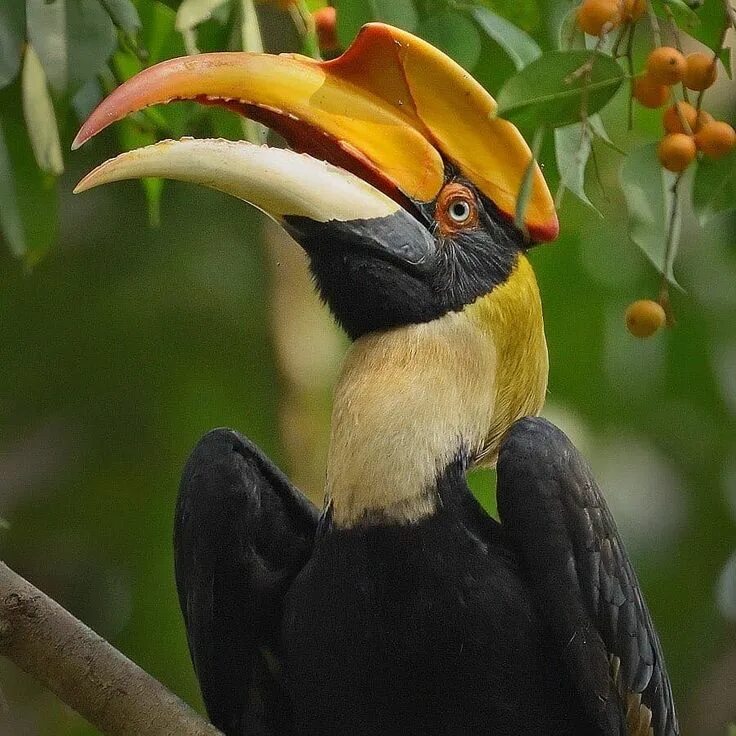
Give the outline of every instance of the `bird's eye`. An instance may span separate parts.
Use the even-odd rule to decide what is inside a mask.
[[[463,224],[470,218],[471,211],[469,203],[463,200],[455,200],[450,205],[448,209],[448,214],[452,220],[459,224]]]
[[[451,182],[442,189],[437,198],[435,217],[441,233],[448,235],[478,226],[478,206],[474,192],[468,187],[457,182]]]

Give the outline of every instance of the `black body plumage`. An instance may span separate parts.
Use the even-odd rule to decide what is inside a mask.
[[[290,734],[513,735],[622,736],[650,732],[626,710],[639,702],[651,711],[652,736],[674,736],[679,733],[659,643],[634,575],[604,501],[583,459],[562,433],[544,420],[526,419],[514,424],[500,451],[498,485],[500,524],[484,513],[466,487],[464,458],[457,458],[437,480],[438,512],[414,524],[363,524],[349,529],[333,528],[328,512],[323,517],[251,443],[229,430],[215,430],[200,441],[185,470],[176,515],[175,542],[177,582],[192,656],[210,718],[229,736]]]

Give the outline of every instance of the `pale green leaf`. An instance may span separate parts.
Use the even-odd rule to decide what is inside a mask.
[[[698,164],[695,175],[693,191],[693,201],[695,209],[701,224],[706,222],[713,217],[727,211],[736,210],[736,148],[726,156],[717,160],[708,159],[704,157]]]
[[[141,27],[141,21],[137,10],[134,4],[129,0],[99,0],[110,16],[115,26],[131,36],[135,35]]]
[[[259,53],[263,51],[263,44],[260,27],[253,0],[241,0],[241,44],[244,51]],[[266,128],[257,122],[243,117],[241,123],[244,138],[253,143],[264,143],[267,135]]]
[[[560,25],[558,33],[558,45],[561,50],[586,49],[586,44],[585,35],[577,23],[577,7],[572,7],[564,16]]]
[[[501,16],[484,7],[477,7],[472,10],[472,15],[485,34],[498,44],[512,61],[518,70],[529,64],[541,55],[542,51],[534,39],[515,25]]]
[[[180,32],[190,31],[202,23],[210,19],[217,8],[224,4],[228,0],[183,0],[176,14],[175,27]]]
[[[23,2],[10,0],[0,3],[0,88],[4,87],[14,80],[19,70],[21,61],[23,43],[25,39],[25,8]]]
[[[587,113],[592,114],[599,110],[612,98],[623,82],[624,74],[619,64],[611,57],[604,54],[582,50],[547,52],[509,79],[498,94],[498,115],[529,127],[542,123],[550,127],[558,127],[579,121],[584,98],[587,98]],[[583,66],[593,60],[589,81],[581,71]]]
[[[421,23],[417,31],[420,36],[452,58],[465,69],[471,70],[479,60],[481,49],[481,39],[478,29],[469,18],[455,11],[447,10],[430,16]]]
[[[555,143],[555,154],[560,177],[560,186],[570,191],[583,202],[600,214],[590,201],[585,191],[585,172],[591,151],[591,142],[589,134],[583,135],[583,128],[581,123],[558,128],[554,131]]]
[[[54,0],[53,4],[42,0],[27,0],[27,24],[29,41],[34,46],[52,88],[57,94],[73,91],[98,74],[116,48],[117,38],[111,17],[97,0]]]
[[[60,175],[64,169],[58,130],[55,114],[42,65],[32,45],[28,44],[25,51],[22,74],[22,91],[23,111],[29,136],[38,165],[42,170],[55,175]]]
[[[261,53],[264,49],[258,18],[254,5],[253,0],[241,0],[242,13],[241,36],[242,49],[248,52]]]
[[[657,143],[652,143],[631,151],[624,161],[620,173],[620,180],[623,194],[627,204],[629,219],[628,225],[630,238],[668,281],[679,288],[672,270],[674,257],[669,258],[669,263],[665,264],[665,253],[673,203],[672,187],[674,176],[662,168],[657,156]],[[675,220],[674,240],[676,249],[679,238],[681,219],[678,215]]]
[[[525,170],[519,189],[514,220],[515,225],[521,230],[526,233],[526,211],[530,200],[536,167],[541,149],[546,130],[544,126],[540,126],[535,131],[531,147],[532,156]]]

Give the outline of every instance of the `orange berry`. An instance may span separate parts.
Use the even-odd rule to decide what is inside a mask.
[[[646,10],[646,6],[647,0],[623,0],[623,20],[630,22],[638,20],[643,15]]]
[[[609,31],[618,25],[621,19],[621,14],[618,0],[584,0],[577,12],[577,22],[580,28],[586,33],[593,36],[599,36],[603,33]]]
[[[657,108],[664,104],[669,95],[669,91],[667,87],[661,84],[655,82],[646,74],[635,78],[634,85],[633,96],[639,103],[648,108]]]
[[[696,155],[696,145],[693,137],[680,133],[672,133],[666,135],[659,144],[658,151],[658,156],[661,163],[664,168],[672,172],[677,173],[682,172],[694,159]]]
[[[736,133],[731,125],[725,122],[719,121],[713,121],[705,124],[699,129],[695,135],[695,141],[697,148],[707,156],[714,159],[720,158],[729,153],[736,143]]]
[[[672,106],[665,111],[663,115],[663,124],[664,128],[667,133],[682,133],[689,134],[696,131],[705,124],[713,120],[712,116],[704,110],[697,111],[694,106],[686,102],[681,101]],[[677,107],[689,126],[689,130],[685,129],[677,112]]]
[[[333,52],[339,50],[339,44],[336,29],[336,9],[331,6],[327,6],[317,9],[313,14],[313,18],[319,47],[322,52]]]
[[[673,85],[679,83],[682,79],[687,66],[685,58],[677,49],[670,47],[660,47],[653,50],[649,55],[646,63],[647,75],[655,82],[664,85]]]
[[[634,337],[645,338],[649,337],[666,324],[666,315],[664,309],[658,302],[651,300],[638,300],[629,305],[625,314],[626,325],[628,330]]]
[[[686,69],[683,77],[683,81],[686,87],[695,91],[701,91],[710,87],[715,81],[717,72],[714,58],[711,54],[707,54],[702,52],[695,52],[690,54],[686,58]]]

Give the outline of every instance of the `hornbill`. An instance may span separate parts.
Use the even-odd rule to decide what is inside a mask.
[[[75,148],[111,123],[145,106],[185,98],[227,106],[280,132],[292,150],[221,140],[166,141],[112,158],[84,178],[76,190],[133,177],[162,176],[203,184],[247,200],[277,220],[305,250],[318,291],[352,341],[335,390],[324,509],[315,508],[250,441],[230,429],[213,430],[198,443],[185,468],[175,515],[175,574],[192,658],[210,720],[228,735],[352,735],[675,736],[679,731],[662,651],[636,577],[603,496],[583,459],[562,431],[537,416],[546,394],[548,363],[539,292],[526,252],[533,243],[556,238],[559,224],[547,186],[523,138],[512,124],[495,116],[496,102],[465,71],[428,43],[387,25],[369,24],[340,58],[323,63],[295,55],[216,53],[165,61],[128,80],[100,104],[76,136]],[[466,485],[466,471],[478,464],[497,464],[498,522],[483,511]],[[519,227],[514,219],[526,170],[532,179]]]

